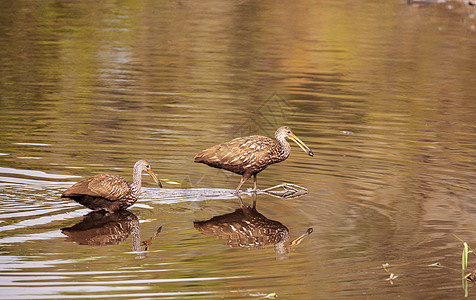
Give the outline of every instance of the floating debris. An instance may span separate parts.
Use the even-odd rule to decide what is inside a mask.
[[[441,267],[441,266],[440,262],[436,262],[427,266],[431,267]]]
[[[342,133],[347,135],[351,135],[355,134],[351,131],[347,131],[343,130],[344,131],[339,131]]]
[[[382,265],[383,269],[389,274],[389,276],[386,280],[390,282],[390,284],[394,285],[393,284],[393,280],[397,279],[398,277],[398,275],[395,275],[395,274],[388,271],[387,268],[388,267],[389,267],[391,266],[387,263],[383,264]]]
[[[476,270],[473,270],[473,271],[465,275],[464,278],[468,281],[474,283],[472,284],[476,284]]]
[[[267,295],[264,297],[262,297],[268,299],[272,298],[276,298],[279,296],[277,294],[273,292],[274,293],[271,293]]]
[[[393,279],[394,281],[397,277],[398,279],[398,275],[396,275],[392,273],[388,276],[390,277],[385,280],[390,281],[391,284],[393,284]]]

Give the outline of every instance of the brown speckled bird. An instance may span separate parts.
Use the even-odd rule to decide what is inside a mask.
[[[313,152],[296,136],[292,133],[290,127],[284,126],[278,129],[275,133],[275,140],[264,136],[255,135],[251,136],[236,138],[228,142],[214,146],[201,152],[194,157],[194,162],[203,163],[213,167],[223,169],[242,175],[241,181],[236,189],[234,194],[238,194],[243,183],[253,175],[254,188],[255,192],[257,188],[257,174],[265,169],[268,165],[280,162],[286,160],[290,154],[290,146],[286,139],[289,138],[298,144],[308,155],[313,156]]]
[[[140,160],[135,163],[133,170],[133,183],[129,184],[125,179],[117,175],[99,174],[76,183],[72,186],[62,193],[61,197],[67,197],[72,199],[86,207],[96,211],[99,210],[105,210],[112,212],[129,207],[135,203],[140,195],[141,183],[141,177],[142,171],[146,171],[161,188],[161,183],[152,171],[148,162],[144,160]]]

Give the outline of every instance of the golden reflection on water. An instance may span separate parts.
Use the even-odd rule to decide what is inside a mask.
[[[108,1],[100,2],[26,1],[0,1],[0,188],[0,231],[2,294],[10,298],[59,298],[63,295],[112,297],[119,294],[129,297],[261,297],[273,292],[286,299],[370,298],[461,297],[460,242],[451,235],[455,233],[473,246],[475,163],[476,64],[474,58],[474,8],[456,1],[417,7],[398,0],[368,3],[345,1],[289,2],[215,1]],[[277,260],[272,247],[253,250],[227,247],[223,242],[205,237],[193,227],[193,222],[231,213],[239,203],[230,195],[240,176],[193,164],[193,156],[203,148],[246,134],[272,135],[281,125],[288,125],[316,153],[311,162],[296,146],[287,161],[267,168],[260,176],[260,188],[288,182],[308,188],[308,193],[299,198],[284,200],[262,195],[259,206],[261,216],[287,225],[291,233],[301,233],[311,226],[315,231],[285,260]],[[102,247],[69,242],[59,229],[75,225],[88,211],[59,196],[71,183],[98,173],[115,173],[130,180],[130,165],[139,159],[147,159],[167,189],[159,192],[146,182],[143,196],[129,211],[136,216],[143,236],[153,236],[161,225],[162,232],[142,261],[131,250],[131,235],[122,243]],[[387,263],[398,277],[391,286],[381,265]],[[445,268],[427,269],[438,260]]]

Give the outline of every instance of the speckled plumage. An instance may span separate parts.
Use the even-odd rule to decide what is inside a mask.
[[[243,183],[253,175],[254,177],[254,188],[256,191],[256,175],[265,169],[268,165],[280,162],[285,160],[289,157],[290,151],[290,146],[286,139],[288,137],[292,139],[311,156],[313,155],[312,151],[293,134],[289,127],[284,126],[279,128],[275,134],[276,140],[263,136],[255,135],[244,137],[236,138],[228,142],[216,145],[197,154],[194,159],[194,162],[203,163],[213,167],[227,170],[243,176],[235,192],[237,194]]]
[[[288,228],[280,222],[268,219],[256,210],[256,193],[253,196],[253,207],[245,206],[240,196],[237,196],[240,201],[241,208],[235,210],[235,212],[217,216],[205,221],[194,222],[194,227],[205,235],[211,236],[215,236],[219,239],[226,240],[228,245],[233,248],[241,247],[251,249],[262,248],[270,244],[274,244],[274,249],[276,254],[284,254],[289,252],[291,248],[297,246],[301,241],[312,233],[313,229],[309,228],[306,233],[295,239],[288,244],[290,238]]]
[[[284,160],[289,156],[289,152],[282,148],[272,139],[264,136],[254,135],[252,136],[236,138],[226,143],[216,145],[200,153],[195,156],[195,162],[201,162],[213,167],[224,169],[235,173],[241,175],[247,172],[252,173],[257,173],[263,170],[270,164],[279,162]]]
[[[82,221],[71,227],[61,229],[62,233],[68,236],[68,240],[73,241],[81,245],[101,246],[112,245],[116,245],[125,241],[131,232],[140,231],[138,218],[132,213],[126,210],[119,210],[112,214],[102,211],[93,211],[86,215]]]
[[[209,220],[205,221],[194,222],[194,227],[205,235],[211,236],[215,236],[220,239],[227,241],[228,246],[235,248],[246,248],[251,249],[262,248],[270,244],[274,244],[277,249],[283,248],[284,243],[289,240],[289,233],[288,228],[281,223],[267,218],[258,212],[255,208],[247,207],[236,209],[235,212],[213,217]]]
[[[62,193],[61,197],[67,197],[72,199],[86,207],[95,210],[106,210],[111,212],[127,208],[135,203],[140,195],[141,183],[141,175],[142,171],[147,171],[161,188],[161,184],[152,171],[148,162],[144,160],[140,160],[134,165],[133,174],[133,183],[129,184],[125,179],[117,175],[99,174],[83,180],[75,184]]]

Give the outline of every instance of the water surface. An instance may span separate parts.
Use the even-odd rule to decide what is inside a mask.
[[[459,2],[409,6],[405,1],[358,2],[352,1],[307,1],[296,3],[273,1],[163,1],[19,1],[0,2],[0,246],[0,291],[7,299],[128,298],[258,299],[275,292],[282,299],[461,298],[461,243],[454,234],[476,247],[474,237],[476,169],[476,113],[475,8]],[[308,188],[306,196],[285,200],[260,193],[257,199],[257,212],[289,235],[289,242],[313,227],[313,233],[287,253],[279,253],[272,242],[256,247],[240,246],[198,230],[193,224],[233,213],[241,208],[238,199],[232,195],[240,176],[192,162],[194,155],[203,149],[238,136],[256,134],[271,136],[281,125],[287,125],[316,153],[312,159],[294,144],[288,161],[270,167],[257,177],[260,189],[287,181]],[[120,175],[131,181],[133,163],[146,158],[166,188],[159,190],[145,174],[142,198],[123,216],[116,216],[101,227],[89,210],[59,195],[72,183],[100,172]],[[95,235],[86,239],[68,237],[62,230],[79,224]],[[399,277],[390,282],[382,264],[388,264],[387,270]],[[250,206],[253,198],[247,193],[242,200]],[[469,267],[473,269],[475,259],[470,256]],[[149,239],[148,249],[140,248]],[[428,266],[439,261],[441,267]]]

